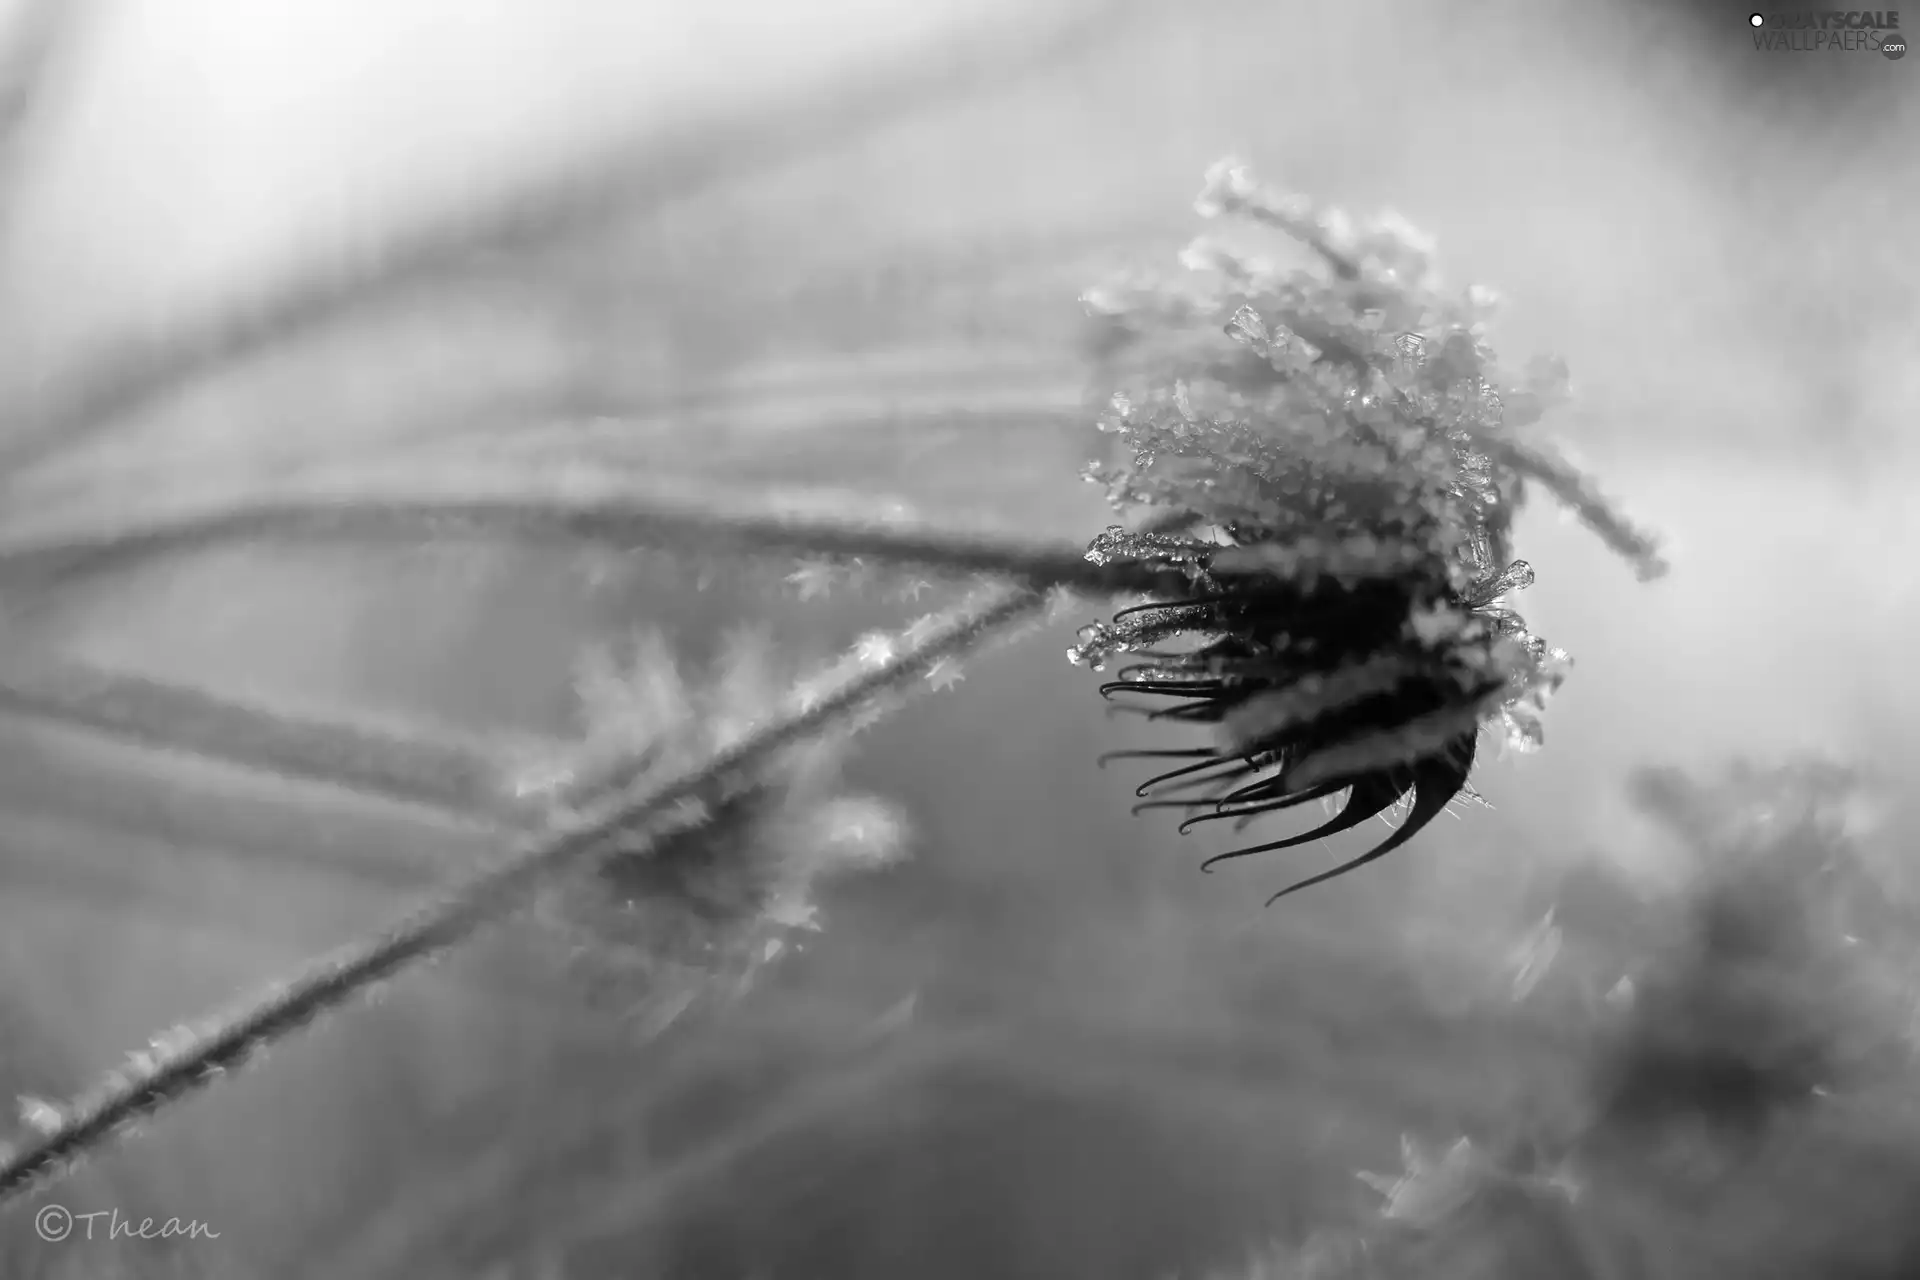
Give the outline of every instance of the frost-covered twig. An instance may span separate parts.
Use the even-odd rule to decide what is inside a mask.
[[[1497,464],[1511,468],[1515,474],[1536,481],[1602,539],[1608,548],[1629,561],[1643,582],[1664,576],[1669,567],[1655,535],[1634,525],[1600,494],[1591,480],[1566,461],[1540,445],[1520,442],[1509,438],[1489,435],[1476,437],[1477,442]]]
[[[242,1067],[257,1050],[303,1027],[374,985],[464,939],[482,925],[520,905],[546,878],[596,857],[617,837],[627,842],[670,809],[723,793],[785,750],[891,696],[901,696],[943,658],[958,655],[1044,607],[1046,596],[1026,588],[997,589],[982,603],[936,620],[918,640],[828,691],[797,697],[767,725],[697,766],[627,792],[594,798],[549,836],[530,840],[501,864],[371,941],[350,946],[318,961],[301,976],[228,1015],[164,1037],[98,1090],[55,1112],[42,1131],[0,1163],[0,1198],[12,1198],[106,1140],[131,1122],[199,1089],[228,1070]]]
[[[963,576],[987,575],[1017,578],[1032,585],[1099,593],[1183,592],[1190,584],[1184,574],[1117,559],[1096,564],[1082,546],[995,538],[917,527],[893,527],[771,515],[735,515],[669,507],[626,499],[571,500],[555,496],[535,501],[508,499],[333,501],[307,499],[270,502],[166,518],[87,536],[0,548],[0,569],[53,581],[166,555],[266,539],[416,542],[447,538],[598,544],[616,549],[724,550],[828,557],[927,569]]]

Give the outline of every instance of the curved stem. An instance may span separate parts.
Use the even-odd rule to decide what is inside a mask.
[[[598,544],[616,549],[723,550],[866,561],[953,574],[1004,576],[1034,585],[1098,593],[1187,594],[1192,582],[1182,573],[1129,563],[1093,564],[1079,545],[997,539],[933,529],[849,523],[769,514],[735,515],[654,505],[623,498],[579,499],[551,498],[410,499],[336,501],[298,498],[161,518],[113,531],[0,547],[0,570],[49,584],[197,549],[264,539],[413,542],[438,538]]]

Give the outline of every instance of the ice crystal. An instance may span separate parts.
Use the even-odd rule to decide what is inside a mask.
[[[37,1097],[23,1095],[18,1098],[18,1109],[21,1123],[43,1134],[58,1132],[65,1120],[65,1115],[58,1105]]]
[[[1382,1196],[1381,1216],[1419,1228],[1435,1226],[1464,1206],[1474,1195],[1487,1174],[1486,1160],[1467,1138],[1462,1137],[1438,1155],[1426,1151],[1409,1135],[1403,1135],[1401,1145],[1402,1171],[1391,1175],[1363,1172],[1356,1176]]]

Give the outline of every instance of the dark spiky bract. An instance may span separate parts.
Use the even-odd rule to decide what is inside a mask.
[[[1282,849],[1349,829],[1405,804],[1408,815],[1384,845],[1287,893],[1381,857],[1414,835],[1466,787],[1482,725],[1501,719],[1518,745],[1538,745],[1540,702],[1562,679],[1566,657],[1529,633],[1503,597],[1532,583],[1532,568],[1509,558],[1509,529],[1527,477],[1569,470],[1536,446],[1516,447],[1511,433],[1538,419],[1567,389],[1560,363],[1537,359],[1519,379],[1501,375],[1484,340],[1493,297],[1484,290],[1442,293],[1423,238],[1391,214],[1363,226],[1302,198],[1265,193],[1241,167],[1225,163],[1211,172],[1199,212],[1283,232],[1306,249],[1292,265],[1223,242],[1199,241],[1184,253],[1185,280],[1088,295],[1100,328],[1096,350],[1109,408],[1099,425],[1118,440],[1117,461],[1090,469],[1116,508],[1189,515],[1187,534],[1131,534],[1113,526],[1088,551],[1095,562],[1130,560],[1183,570],[1193,584],[1187,599],[1150,600],[1084,630],[1072,659],[1101,670],[1117,653],[1132,657],[1102,692],[1145,701],[1144,714],[1209,729],[1211,746],[1145,753],[1183,762],[1140,787],[1147,804],[1187,812],[1186,824],[1250,818],[1346,793],[1339,815],[1315,830],[1222,856]],[[1614,516],[1583,508],[1582,515],[1650,573],[1659,569],[1651,542]]]

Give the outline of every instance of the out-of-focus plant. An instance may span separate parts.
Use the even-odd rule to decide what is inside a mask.
[[[762,967],[819,927],[814,893],[824,876],[891,863],[905,853],[906,819],[895,805],[875,797],[844,793],[839,775],[849,742],[845,733],[824,733],[795,746],[712,805],[691,801],[674,810],[645,839],[547,887],[535,909],[583,982],[637,1016],[644,1030],[661,1031],[704,995],[725,998],[742,994]],[[582,738],[557,760],[529,763],[516,789],[564,805],[570,795],[591,794],[608,771],[642,760],[649,771],[681,770],[740,740],[794,684],[768,634],[738,631],[722,646],[709,671],[690,676],[662,635],[635,635],[623,653],[601,648],[588,653],[576,682]]]
[[[1508,1026],[1516,1037],[1547,1032],[1564,1052],[1541,1067],[1587,1081],[1577,1114],[1432,1150],[1405,1139],[1400,1172],[1358,1175],[1382,1197],[1372,1217],[1259,1251],[1233,1276],[1357,1280],[1391,1277],[1841,1275],[1888,1280],[1911,1273],[1920,1241],[1902,1215],[1920,1186],[1920,1109],[1913,1108],[1915,983],[1920,981],[1920,907],[1910,875],[1878,849],[1870,789],[1852,768],[1803,759],[1765,768],[1742,764],[1706,780],[1671,769],[1645,769],[1633,783],[1637,803],[1675,838],[1689,867],[1685,886],[1630,923],[1559,909],[1527,930],[1515,950],[1530,965],[1527,990],[1516,990]],[[1538,1000],[1556,981],[1562,946],[1583,955],[1577,989],[1598,973],[1615,975],[1605,1000]],[[1529,1112],[1525,1096],[1499,1100],[1516,1116]],[[1595,872],[1569,877],[1587,895]],[[1558,1024],[1572,1018],[1586,1024],[1569,1037]],[[1538,1092],[1552,1095],[1559,1082],[1539,1079]]]
[[[1086,629],[1072,659],[1101,670],[1116,654],[1135,656],[1102,690],[1167,700],[1155,717],[1213,729],[1214,745],[1135,754],[1190,760],[1138,788],[1150,806],[1189,811],[1185,825],[1248,818],[1347,793],[1333,819],[1302,835],[1221,855],[1229,858],[1311,842],[1403,805],[1411,808],[1393,837],[1360,858],[1283,893],[1341,874],[1402,844],[1466,790],[1482,725],[1499,720],[1516,746],[1538,746],[1542,703],[1563,678],[1568,657],[1528,631],[1505,597],[1533,583],[1532,567],[1509,556],[1512,518],[1530,480],[1563,498],[1647,577],[1663,570],[1652,540],[1615,514],[1567,464],[1517,436],[1568,394],[1565,365],[1541,358],[1516,377],[1498,369],[1486,337],[1495,299],[1488,290],[1443,291],[1429,240],[1392,213],[1360,225],[1339,210],[1261,188],[1244,167],[1224,161],[1209,173],[1198,212],[1284,233],[1312,251],[1305,266],[1257,255],[1224,239],[1201,239],[1184,252],[1185,279],[1126,285],[1086,295],[1100,328],[1094,345],[1110,395],[1101,428],[1117,438],[1119,459],[1090,470],[1116,508],[1187,513],[1198,534],[1145,536],[1114,526],[1093,543],[1089,559],[1141,561],[1186,570],[1193,585],[1186,599],[1150,599]]]
[[[1691,885],[1671,939],[1628,971],[1635,993],[1604,1060],[1605,1122],[1657,1124],[1676,1114],[1694,1113],[1733,1133],[1749,1132],[1785,1112],[1911,1060],[1914,980],[1920,976],[1920,919],[1909,889],[1873,858],[1864,828],[1864,788],[1854,772],[1820,760],[1763,768],[1743,764],[1704,784],[1673,770],[1646,770],[1635,783],[1644,810],[1680,837],[1693,861]]]

